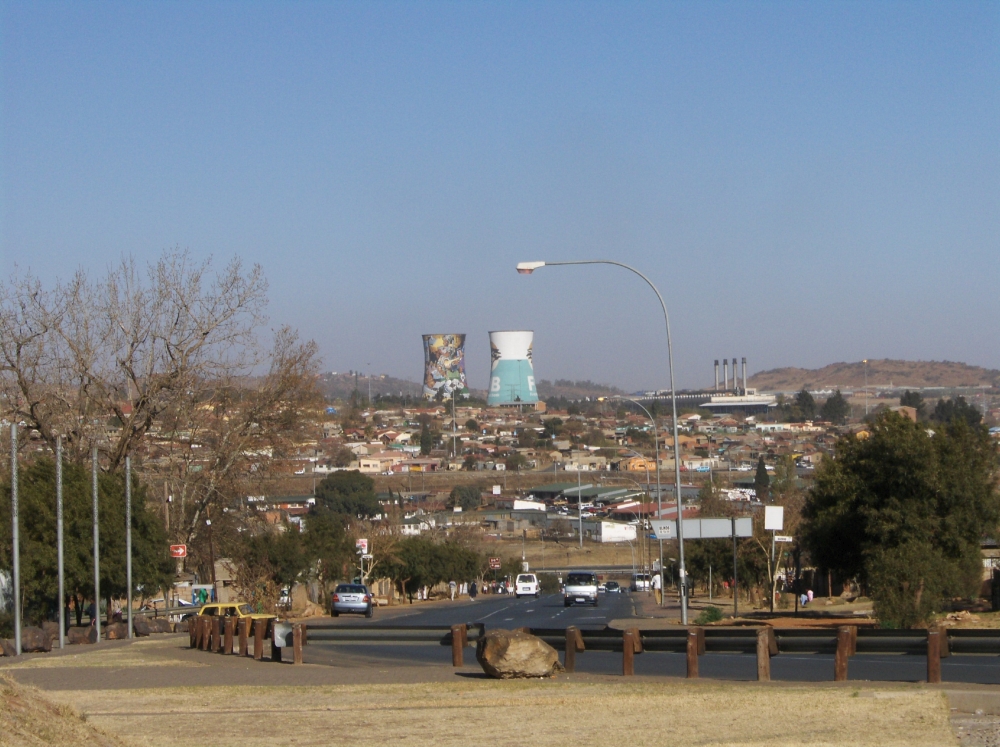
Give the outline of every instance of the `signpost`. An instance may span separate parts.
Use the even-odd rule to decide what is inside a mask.
[[[367,538],[360,538],[356,540],[356,551],[360,558],[360,571],[361,583],[367,583],[367,574],[371,572],[373,556],[369,552],[369,542]],[[368,572],[365,571],[365,560],[369,561]]]
[[[501,558],[497,557],[489,557],[489,565],[490,569],[495,570],[500,570],[502,563]]]
[[[778,543],[792,543],[795,539],[791,536],[779,535],[775,535],[773,539]]]
[[[772,544],[770,560],[771,589],[770,590],[770,610],[773,615],[774,609],[774,598],[776,591],[777,570],[776,566],[775,555],[776,532],[783,530],[783,506],[765,506],[764,529],[772,532]]]
[[[187,557],[187,548],[186,544],[178,544],[174,545],[170,545],[170,556],[173,558],[179,559]]]

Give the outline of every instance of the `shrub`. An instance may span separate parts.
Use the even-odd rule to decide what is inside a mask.
[[[695,624],[700,625],[705,625],[720,621],[723,619],[723,614],[720,608],[713,606],[708,606],[699,614],[695,621]]]

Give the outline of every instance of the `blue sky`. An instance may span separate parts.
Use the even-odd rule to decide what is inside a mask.
[[[270,281],[272,324],[291,324],[319,343],[327,370],[368,369],[419,380],[422,332],[466,332],[471,385],[486,387],[490,329],[534,329],[537,377],[591,379],[635,389],[666,385],[666,348],[655,299],[639,280],[612,268],[550,268],[524,278],[512,269],[518,260],[609,258],[636,265],[657,283],[670,309],[680,385],[710,383],[714,358],[747,356],[750,370],[871,358],[947,359],[1000,368],[1000,3],[516,3],[1,3],[0,23],[0,273],[20,265],[49,281],[81,266],[98,274],[126,252],[144,261],[175,245],[222,263],[235,254],[262,264]]]

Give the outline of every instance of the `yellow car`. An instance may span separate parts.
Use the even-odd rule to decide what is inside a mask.
[[[276,615],[258,613],[254,613],[252,608],[248,603],[234,602],[229,603],[214,603],[203,605],[199,612],[199,616],[216,617],[220,617],[224,619],[228,617],[234,617],[237,621],[241,618],[247,618],[251,620],[264,619],[276,619]]]

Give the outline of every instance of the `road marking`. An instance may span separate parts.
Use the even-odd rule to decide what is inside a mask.
[[[505,618],[504,621],[513,621],[514,618]]]
[[[525,610],[525,613],[532,613],[535,611],[532,609],[529,609]]]
[[[486,615],[481,616],[479,620],[483,620],[501,612],[504,612],[510,609],[509,605],[508,607],[503,607],[493,612]]]

